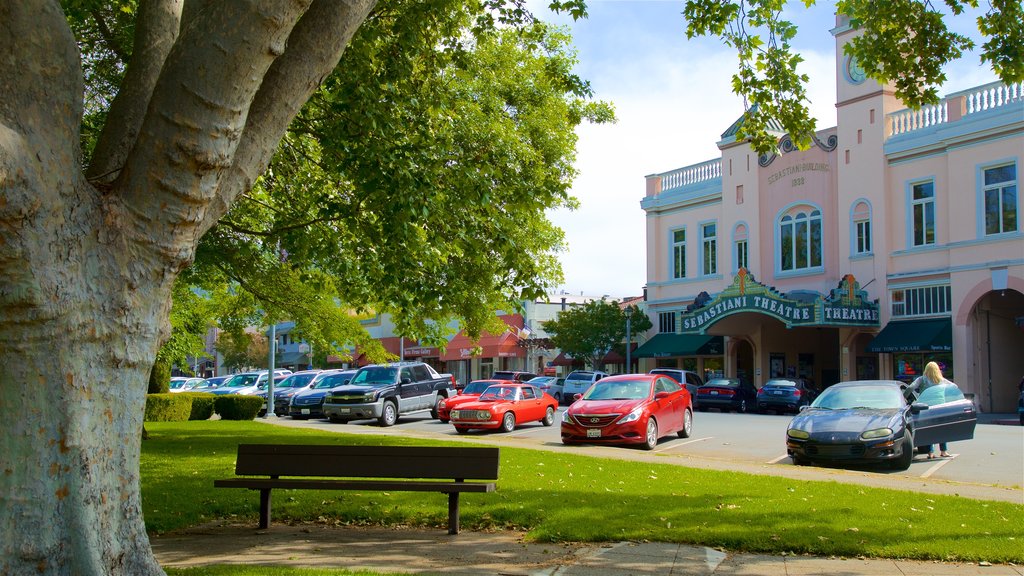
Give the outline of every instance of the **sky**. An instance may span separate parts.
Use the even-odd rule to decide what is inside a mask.
[[[588,18],[577,22],[547,11],[547,0],[531,0],[527,3],[540,19],[569,27],[578,55],[577,73],[591,83],[596,98],[613,103],[618,121],[614,124],[579,126],[576,167],[580,171],[571,191],[580,202],[578,210],[549,210],[549,218],[565,231],[568,250],[560,255],[565,281],[557,290],[572,294],[618,298],[641,295],[646,281],[646,215],[639,205],[645,194],[645,177],[721,157],[716,144],[724,131],[744,113],[743,100],[731,92],[731,78],[737,66],[736,54],[715,38],[686,40],[683,0],[588,0]],[[835,126],[836,72],[834,62],[835,41],[829,30],[835,26],[834,2],[822,2],[808,10],[800,2],[787,4],[788,16],[800,29],[793,44],[805,60],[799,70],[809,76],[809,107],[819,130]],[[939,91],[940,96],[997,80],[992,70],[980,64],[976,55],[969,54],[946,70],[948,80]],[[972,18],[962,17],[948,22],[962,33],[977,37]]]

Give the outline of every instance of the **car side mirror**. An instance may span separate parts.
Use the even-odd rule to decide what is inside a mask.
[[[810,405],[803,405],[798,408],[799,413],[800,412],[802,412],[810,408]]]
[[[671,393],[666,391],[660,391],[656,393],[654,399],[659,400],[669,397]]]
[[[924,410],[929,410],[929,405],[919,402],[915,402],[911,404],[911,413],[916,414]]]
[[[405,377],[403,377],[400,383],[403,384],[409,384],[412,382],[411,378]]]
[[[582,398],[582,394],[581,394],[578,393],[573,395],[574,400],[579,400]]]

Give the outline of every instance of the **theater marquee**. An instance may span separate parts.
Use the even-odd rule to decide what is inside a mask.
[[[702,334],[718,320],[739,313],[756,313],[770,316],[786,324],[788,328],[804,326],[826,326],[830,327],[853,326],[879,327],[880,321],[877,301],[869,301],[866,292],[861,290],[853,275],[847,274],[836,288],[827,295],[814,294],[802,292],[790,295],[782,294],[770,287],[759,283],[744,268],[737,273],[732,284],[712,299],[704,293],[680,318],[681,332]]]

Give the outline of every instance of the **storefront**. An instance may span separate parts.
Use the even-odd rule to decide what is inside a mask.
[[[523,319],[521,315],[513,314],[498,317],[505,323],[507,329],[499,334],[483,333],[478,340],[474,341],[462,330],[449,343],[444,354],[440,356],[440,361],[444,362],[445,371],[454,375],[461,386],[472,380],[489,378],[496,370],[522,370],[526,361],[526,348],[521,344],[519,336],[523,328]]]

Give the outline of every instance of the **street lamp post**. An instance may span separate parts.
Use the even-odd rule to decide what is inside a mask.
[[[633,310],[632,306],[628,306],[625,310],[626,322],[626,336],[627,340],[626,347],[626,372],[631,373],[631,318],[633,314]]]
[[[276,343],[276,324],[272,322],[269,330],[268,347],[267,401],[267,407],[265,413],[265,418],[271,418],[276,416],[274,412],[274,379],[275,365]]]

